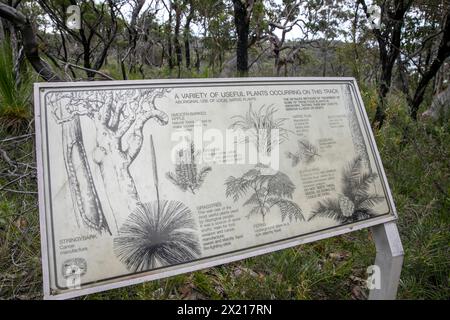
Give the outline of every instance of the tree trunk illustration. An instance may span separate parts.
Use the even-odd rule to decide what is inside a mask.
[[[129,169],[132,162],[125,153],[120,150],[119,145],[119,141],[112,135],[99,128],[97,131],[97,147],[94,153],[94,162],[99,166],[105,189],[114,218],[114,231],[118,230],[123,221],[128,216],[124,213],[132,212],[140,201],[136,188],[135,183],[130,173]]]
[[[105,231],[111,234],[110,230],[105,218],[100,200],[97,193],[88,162],[84,146],[79,117],[75,116],[71,121],[62,124],[63,155],[67,173],[69,185],[74,206],[83,224],[90,228],[100,232]],[[80,223],[76,214],[78,225]]]
[[[168,115],[155,107],[155,99],[163,97],[169,89],[160,89],[136,89],[93,91],[56,92],[47,95],[48,104],[56,122],[62,126],[63,137],[64,159],[69,183],[75,210],[84,225],[99,232],[106,231],[111,234],[117,234],[121,226],[130,213],[134,211],[140,200],[133,178],[130,173],[130,167],[141,150],[143,142],[143,128],[147,121],[153,118],[162,126],[168,123]],[[96,147],[92,155],[93,162],[98,166],[102,180],[107,202],[101,202],[93,179],[85,149],[80,121],[81,115],[90,118],[96,129]],[[111,210],[104,210],[108,205]]]

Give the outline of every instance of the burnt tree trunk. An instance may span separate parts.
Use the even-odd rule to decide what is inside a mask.
[[[173,18],[172,11],[173,7],[172,6],[172,2],[170,2],[170,6],[168,10],[168,15],[169,15],[166,29],[167,37],[167,54],[169,69],[172,70],[174,66],[173,56],[172,37],[172,22]]]
[[[194,14],[194,10],[192,4],[190,6],[190,10],[188,16],[186,17],[186,21],[184,27],[184,38],[185,58],[186,68],[190,70],[191,64],[190,43],[190,25],[192,21]]]
[[[249,32],[250,18],[254,0],[233,0],[234,14],[234,22],[236,30],[237,38],[236,59],[237,57],[237,71],[239,76],[247,76],[249,68],[248,65],[248,52]]]
[[[383,126],[386,116],[386,97],[390,90],[392,79],[392,72],[396,61],[400,53],[402,29],[404,22],[404,17],[406,13],[412,5],[412,0],[393,0],[393,10],[388,9],[388,3],[383,4],[381,11],[381,17],[383,22],[382,29],[372,29],[377,40],[379,48],[379,59],[381,67],[381,72],[378,83],[379,101],[376,110],[375,116],[372,123],[374,127],[379,129]],[[367,16],[369,17],[368,9],[364,0],[358,0]]]
[[[175,13],[175,17],[174,38],[174,42],[176,61],[176,65],[178,69],[178,77],[180,77],[182,58],[182,51],[179,39],[180,35],[181,17],[181,9],[179,4],[175,2],[174,4],[173,2],[173,6]]]

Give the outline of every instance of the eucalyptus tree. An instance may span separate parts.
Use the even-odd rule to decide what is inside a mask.
[[[329,59],[330,57],[329,51],[335,51],[336,47],[335,47],[337,40],[342,34],[344,27],[350,18],[349,11],[344,1],[330,0],[324,0],[319,2],[320,6],[318,9],[317,15],[315,18],[318,30],[321,38],[318,42],[322,55],[322,76],[326,76],[328,71],[328,67],[330,63]]]
[[[292,63],[299,62],[296,58],[306,46],[317,42],[317,38],[321,24],[317,22],[321,11],[324,7],[324,2],[312,0],[307,1],[301,0],[285,0],[281,2],[275,1],[268,1],[266,10],[268,23],[266,32],[274,59],[274,72],[278,77],[281,72],[281,68],[285,66],[285,75],[287,75],[287,64]],[[293,33],[294,30],[296,35],[295,39],[288,40],[289,33]]]
[[[420,106],[424,99],[427,88],[434,78],[438,80],[443,78],[436,78],[437,73],[442,67],[450,55],[450,2],[442,0],[437,0],[433,1],[420,1],[414,4],[412,8],[412,12],[405,17],[405,35],[402,42],[402,53],[398,60],[399,68],[399,72],[402,84],[402,88],[407,98],[412,119],[417,120],[418,111]],[[433,93],[438,94],[443,90],[442,83],[435,81]]]
[[[57,58],[64,63],[71,63],[77,65],[81,62],[88,79],[93,79],[97,71],[101,69],[105,62],[109,51],[119,32],[119,18],[121,6],[124,5],[124,1],[107,0],[102,2],[98,2],[94,0],[85,0],[76,2],[72,0],[37,0],[45,13],[52,23],[52,27],[60,34],[60,42],[58,48],[53,48],[56,53]],[[66,22],[68,17],[66,10],[69,5],[78,5],[80,9],[80,15],[81,25],[79,30],[71,28]],[[54,52],[46,51],[49,55]],[[62,55],[60,51],[65,52]]]
[[[392,81],[393,69],[401,51],[402,30],[404,26],[405,15],[409,10],[414,0],[386,0],[379,3],[381,24],[379,28],[371,28],[377,42],[379,53],[379,61],[381,69],[381,73],[378,80],[378,87],[379,101],[376,110],[375,116],[373,120],[373,125],[377,128],[381,128],[386,118],[386,97],[390,90]],[[365,0],[358,0],[367,16],[370,17],[370,12]]]

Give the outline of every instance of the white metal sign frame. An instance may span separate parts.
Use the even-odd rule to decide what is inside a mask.
[[[215,266],[319,240],[366,228],[372,227],[377,253],[375,264],[379,265],[381,272],[381,287],[371,290],[369,298],[374,299],[394,299],[397,291],[403,256],[403,250],[395,222],[397,215],[391,193],[376,144],[357,84],[354,78],[232,78],[230,79],[198,79],[119,81],[64,83],[66,82],[48,83],[36,83],[34,91],[38,180],[43,275],[45,299],[65,299],[154,280]],[[106,87],[110,88],[135,87],[168,87],[175,88],[181,85],[193,85],[212,84],[217,85],[282,84],[327,83],[349,84],[354,92],[371,146],[390,209],[391,213],[359,222],[310,233],[284,240],[213,257],[202,258],[196,261],[130,275],[110,280],[102,281],[95,285],[85,288],[63,292],[55,292],[50,289],[49,252],[49,237],[46,214],[48,207],[45,182],[44,161],[43,151],[45,147],[43,140],[44,134],[42,124],[42,93],[49,89],[73,89]]]

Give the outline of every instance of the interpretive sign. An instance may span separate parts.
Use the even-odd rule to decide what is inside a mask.
[[[40,83],[35,85],[37,148],[45,297],[67,298],[201,269],[391,221],[396,218],[395,208],[358,89],[353,78],[250,78],[235,79],[131,81],[62,83]]]

